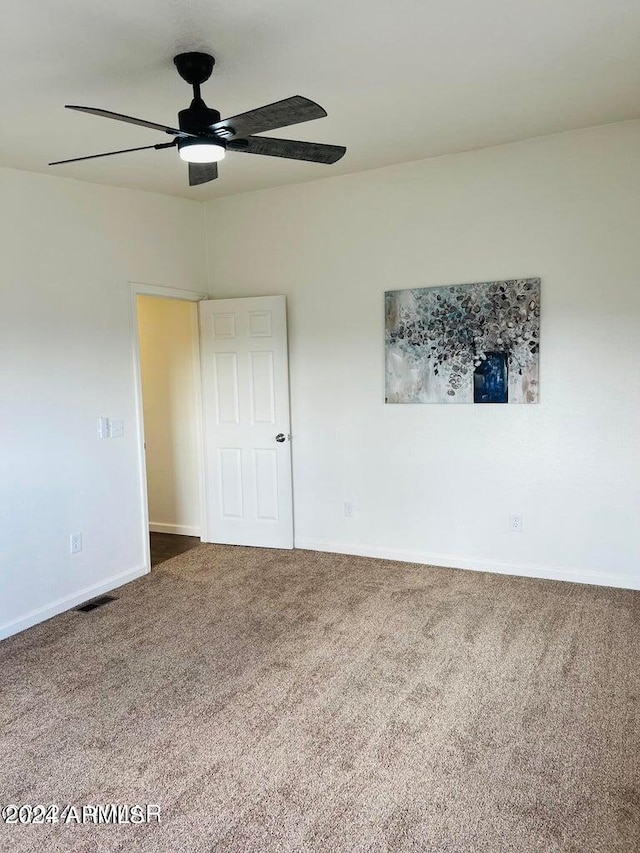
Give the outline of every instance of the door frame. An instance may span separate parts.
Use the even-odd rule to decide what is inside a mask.
[[[139,468],[140,497],[142,512],[143,549],[145,568],[150,572],[151,564],[149,533],[149,517],[142,387],[137,302],[137,295],[145,295],[197,303],[210,297],[208,293],[130,281],[130,322],[133,360],[135,405]],[[198,314],[197,309],[192,319],[194,338],[197,342],[193,355],[193,367],[195,379],[195,397],[196,454],[198,469],[198,477],[200,532],[201,539],[206,539],[207,534],[206,519],[206,488],[204,472],[204,439],[200,359],[200,344]]]

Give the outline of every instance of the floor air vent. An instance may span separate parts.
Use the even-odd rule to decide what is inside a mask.
[[[112,601],[117,600],[115,596],[109,595],[102,595],[76,608],[77,611],[82,612],[89,612],[102,606]]]

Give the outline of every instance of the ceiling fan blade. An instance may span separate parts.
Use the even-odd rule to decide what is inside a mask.
[[[218,178],[218,174],[217,163],[189,163],[189,186],[195,186],[209,182]]]
[[[174,128],[121,114],[102,109],[71,105],[65,105],[66,108],[95,115],[113,119],[124,122],[160,131],[172,135],[183,137],[195,136],[193,134]]]
[[[222,136],[246,137],[252,134],[259,133],[327,116],[326,111],[316,103],[302,96],[297,95],[217,122],[210,126],[207,130],[216,132]]]
[[[159,149],[171,147],[174,147],[176,143],[175,142],[164,143],[146,146],[125,149],[80,157],[51,162],[47,165],[51,166],[99,158],[125,153],[151,149]]]
[[[328,164],[334,163],[343,157],[346,152],[346,147],[319,143],[254,136],[250,136],[246,139],[230,140],[227,144],[228,150],[263,155]]]

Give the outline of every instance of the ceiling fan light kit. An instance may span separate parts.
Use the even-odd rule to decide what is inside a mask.
[[[120,150],[53,162],[48,165],[57,165],[147,149],[157,149],[177,147],[180,158],[189,164],[189,183],[192,187],[218,178],[217,163],[225,158],[226,150],[327,164],[335,163],[345,155],[347,149],[342,146],[258,136],[257,134],[327,116],[326,111],[313,101],[298,95],[223,120],[218,111],[207,106],[202,98],[200,87],[211,75],[215,62],[213,55],[196,52],[187,52],[174,57],[174,63],[181,77],[193,87],[193,99],[189,107],[178,113],[178,128],[171,127],[105,110],[66,104],[66,108],[160,131],[173,137],[171,142]]]
[[[179,139],[177,144],[180,158],[187,163],[211,163],[221,161],[225,156],[225,147],[223,142],[202,141],[197,138],[188,138],[184,139]]]

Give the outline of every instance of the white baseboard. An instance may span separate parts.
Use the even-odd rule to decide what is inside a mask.
[[[407,551],[345,543],[328,540],[296,538],[294,543],[296,548],[351,555],[362,556],[443,567],[527,577],[565,581],[611,587],[640,590],[640,573],[635,575],[620,574],[553,566],[530,564],[523,564],[480,558]]]
[[[201,534],[200,528],[196,526],[189,526],[164,523],[149,522],[149,532],[176,534],[192,536],[200,536]]]
[[[0,626],[0,641],[9,637],[87,601],[97,596],[110,591],[150,572],[149,567],[143,566],[114,575],[99,583],[81,590],[30,612],[18,618]]]

